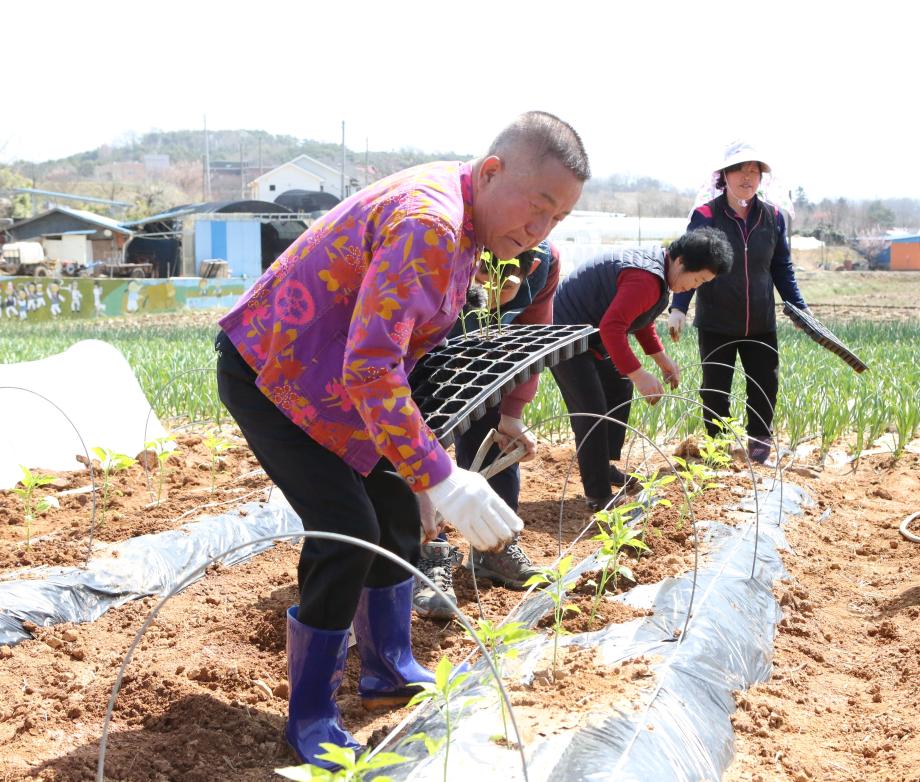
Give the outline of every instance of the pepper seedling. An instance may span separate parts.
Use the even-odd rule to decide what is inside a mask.
[[[99,446],[91,448],[91,452],[100,462],[103,473],[103,492],[99,527],[104,524],[107,510],[111,485],[110,477],[115,473],[126,469],[135,464],[137,460],[124,454],[118,453]]]
[[[26,547],[30,548],[31,525],[37,515],[43,513],[50,508],[56,506],[57,501],[52,498],[40,498],[36,503],[34,494],[36,489],[50,483],[54,480],[53,476],[33,474],[27,467],[20,465],[23,475],[19,482],[23,488],[14,488],[13,492],[20,496],[23,505],[24,519],[26,531]]]

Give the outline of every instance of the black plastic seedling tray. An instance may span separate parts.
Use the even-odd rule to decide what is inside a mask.
[[[482,417],[488,409],[498,404],[504,394],[543,370],[588,349],[588,337],[597,330],[589,325],[504,325],[500,334],[494,330],[486,335],[475,332],[455,337],[426,355],[415,368],[409,378],[415,400],[427,424],[444,447],[449,446],[455,436],[468,430],[472,422]]]
[[[858,373],[865,371],[868,367],[862,360],[851,351],[828,329],[809,313],[803,311],[788,302],[784,302],[784,313],[810,337],[816,342],[840,357]]]

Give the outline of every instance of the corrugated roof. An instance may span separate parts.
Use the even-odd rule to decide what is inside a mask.
[[[178,218],[188,214],[205,213],[223,213],[248,212],[265,214],[270,213],[286,214],[291,212],[289,208],[271,202],[251,200],[235,200],[233,201],[211,202],[203,202],[178,206],[164,212],[137,220],[124,223],[125,227],[136,227],[155,222],[161,222]]]
[[[126,235],[130,235],[133,232],[115,219],[86,211],[58,205],[51,208],[43,213],[31,218],[17,222],[6,228],[10,230],[14,230],[43,218],[55,212],[66,214],[94,225]]]

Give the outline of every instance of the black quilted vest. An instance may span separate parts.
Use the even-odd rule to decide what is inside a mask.
[[[653,322],[666,309],[669,299],[669,291],[665,276],[665,254],[663,248],[631,249],[610,251],[583,264],[559,283],[554,299],[554,324],[586,324],[597,327],[616,294],[618,276],[623,269],[636,268],[650,272],[660,279],[661,294],[656,304],[635,319],[628,330],[631,334]]]
[[[732,336],[755,335],[775,331],[774,285],[770,267],[777,241],[775,207],[756,198],[752,206],[751,229],[745,230],[744,222],[733,213],[724,194],[709,203],[714,226],[724,231],[734,249],[732,270],[701,286],[696,292],[696,311],[694,324],[697,328]]]

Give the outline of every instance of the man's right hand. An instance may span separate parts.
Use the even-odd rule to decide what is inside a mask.
[[[674,308],[670,312],[668,319],[668,328],[672,341],[676,342],[679,341],[681,334],[686,322],[686,313],[678,309]]]
[[[441,482],[425,491],[433,507],[470,542],[473,547],[481,551],[499,551],[506,547],[523,528],[523,522],[491,487],[482,475],[454,466],[450,474]]]

